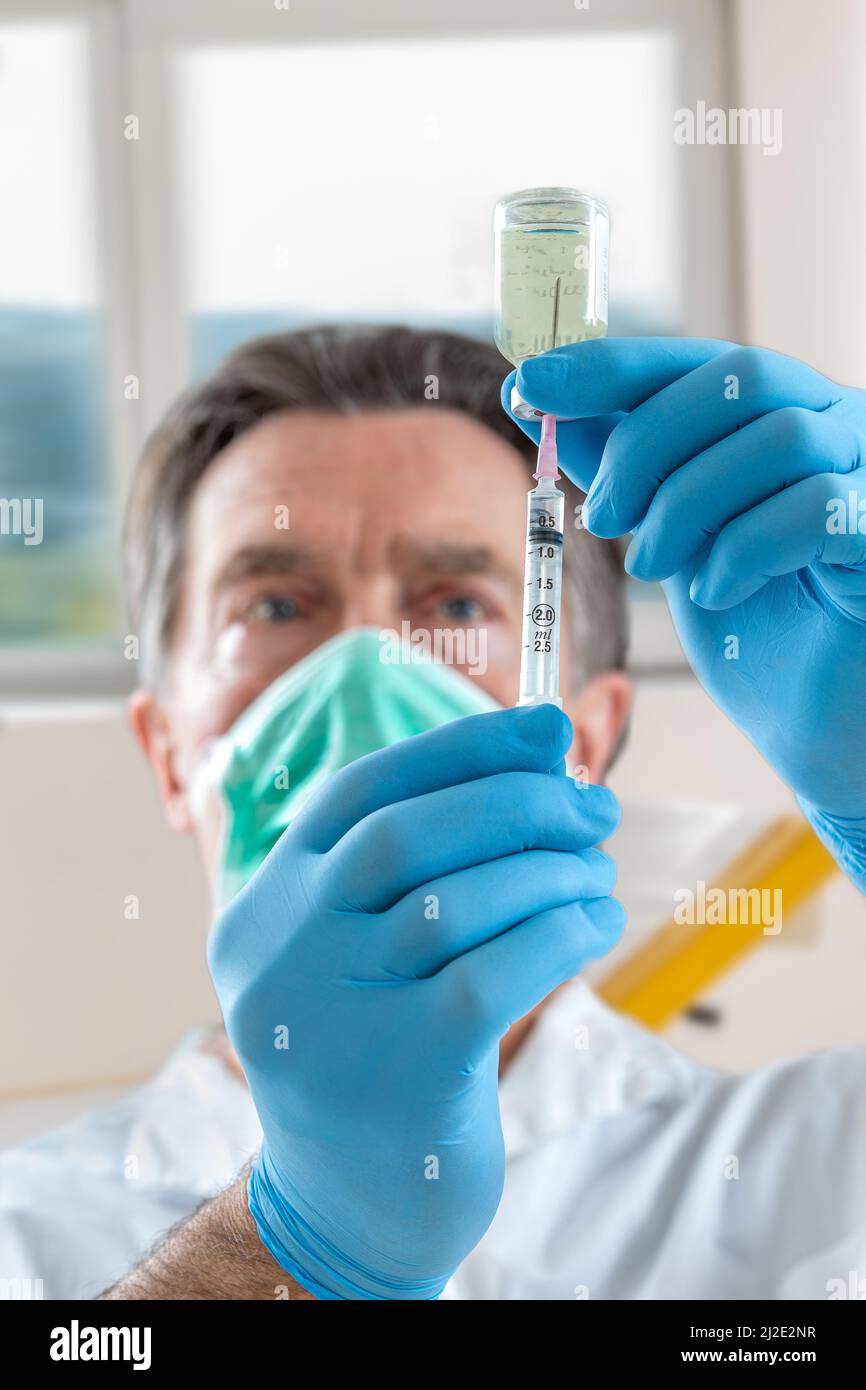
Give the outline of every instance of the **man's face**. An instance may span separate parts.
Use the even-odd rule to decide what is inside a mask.
[[[164,692],[140,692],[133,703],[133,723],[156,769],[169,819],[176,828],[189,828],[186,784],[208,740],[222,733],[274,679],[331,636],[362,625],[400,630],[407,621],[413,631],[476,629],[462,671],[504,706],[516,700],[520,662],[526,493],[531,483],[525,463],[516,450],[473,419],[448,409],[404,409],[363,413],[350,417],[299,411],[270,416],[227,448],[208,469],[193,496],[186,541],[186,568]],[[580,705],[568,684],[571,652],[566,611],[563,627],[562,673],[566,708],[574,720]],[[601,776],[605,752],[600,748],[580,753],[592,776]]]

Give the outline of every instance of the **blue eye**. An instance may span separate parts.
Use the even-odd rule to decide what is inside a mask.
[[[280,624],[290,621],[298,616],[298,606],[293,599],[286,598],[266,598],[259,601],[253,605],[249,611],[249,618],[266,623]]]
[[[471,622],[479,620],[483,613],[483,606],[477,599],[465,596],[456,596],[456,597],[444,600],[441,606],[444,613],[453,620],[459,622]]]

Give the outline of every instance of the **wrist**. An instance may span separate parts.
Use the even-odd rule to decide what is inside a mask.
[[[292,1280],[261,1243],[246,1201],[246,1173],[173,1229],[152,1252],[100,1297],[106,1300],[280,1300],[305,1301],[313,1296],[298,1280]]]
[[[291,1199],[284,1194],[291,1191],[291,1184],[279,1169],[265,1143],[252,1167],[247,1186],[247,1202],[260,1240],[276,1263],[305,1289],[319,1299],[331,1301],[348,1300],[423,1301],[438,1298],[449,1276],[413,1281],[372,1270],[351,1256],[344,1254],[328,1236],[315,1228],[300,1209],[303,1205],[293,1193]]]
[[[798,795],[798,803],[817,836],[833,856],[841,869],[860,891],[866,893],[866,818],[840,817],[820,810]]]

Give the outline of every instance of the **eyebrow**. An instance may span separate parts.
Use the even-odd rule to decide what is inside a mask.
[[[320,567],[323,558],[321,554],[312,549],[295,545],[253,545],[243,547],[234,553],[219,570],[212,584],[213,593],[220,592],[234,584],[265,575],[293,575],[311,567]]]
[[[518,573],[516,568],[495,555],[489,547],[470,544],[464,545],[452,542],[429,542],[402,536],[396,538],[389,547],[388,558],[396,573],[406,578],[419,573],[458,577],[470,574],[485,574],[512,581]],[[258,577],[276,575],[290,576],[314,569],[321,571],[326,567],[326,558],[322,552],[309,547],[286,544],[247,545],[233,553],[217,573],[212,585],[212,592],[219,593],[236,584]]]
[[[403,536],[395,539],[389,549],[389,558],[397,572],[403,574],[419,571],[444,575],[488,574],[506,578],[512,577],[516,568],[497,556],[489,547],[470,544],[464,545],[452,542],[432,542],[420,541]]]

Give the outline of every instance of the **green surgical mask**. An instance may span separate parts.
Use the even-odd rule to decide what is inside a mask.
[[[247,882],[309,798],[339,769],[370,752],[464,716],[498,708],[496,703],[468,678],[430,660],[423,650],[403,643],[383,642],[377,629],[355,629],[326,642],[273,682],[240,716],[228,732],[213,744],[194,784],[193,801],[199,805],[210,787],[218,790],[224,813],[220,867],[215,887],[217,906],[223,905]]]

